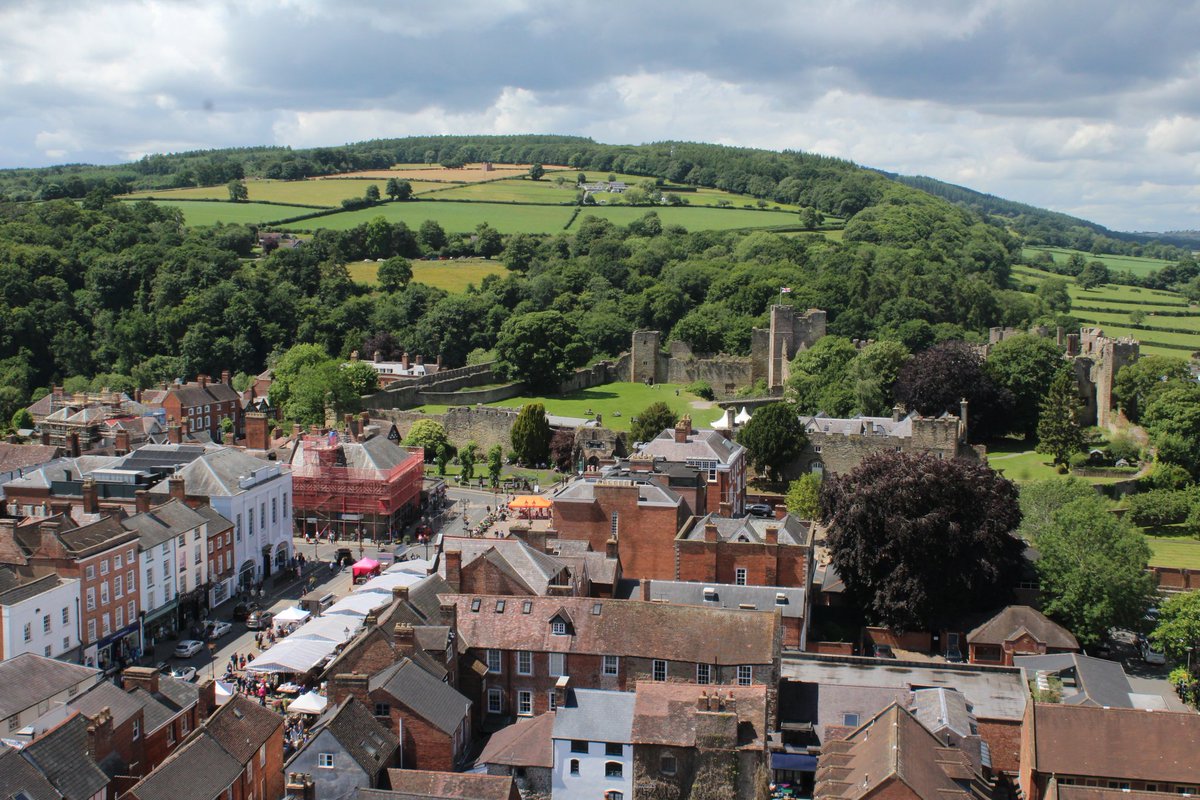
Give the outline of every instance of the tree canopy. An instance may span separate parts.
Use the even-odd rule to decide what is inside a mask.
[[[1028,334],[1019,334],[1000,341],[993,346],[986,360],[986,371],[997,387],[1010,393],[1013,399],[1009,427],[1010,431],[1032,436],[1038,427],[1043,398],[1055,377],[1064,367],[1064,355],[1052,339]]]
[[[815,520],[820,518],[820,491],[821,477],[815,473],[809,472],[790,483],[785,500],[788,512],[795,516],[809,520]]]
[[[1159,615],[1154,628],[1149,637],[1154,644],[1169,657],[1177,661],[1184,661],[1190,654],[1194,655],[1200,646],[1200,591],[1191,591],[1171,595],[1159,607]]]
[[[1052,379],[1048,390],[1042,400],[1040,414],[1036,430],[1038,442],[1036,448],[1037,452],[1051,455],[1055,465],[1067,465],[1071,456],[1083,449],[1085,441],[1078,415],[1081,406],[1073,373],[1065,367],[1061,367]]]
[[[538,311],[510,318],[501,327],[495,348],[501,369],[507,374],[526,383],[534,390],[556,390],[559,384],[586,360],[588,351],[572,322],[556,311]]]
[[[1143,411],[1161,392],[1189,381],[1190,375],[1187,364],[1183,359],[1154,355],[1143,355],[1135,361],[1122,367],[1116,374],[1113,392],[1120,408],[1131,422],[1139,422]]]
[[[975,348],[961,341],[951,341],[936,345],[915,355],[901,368],[894,390],[897,400],[905,405],[909,411],[915,411],[927,416],[935,416],[943,413],[960,414],[960,400],[968,400],[968,429],[971,442],[985,441],[992,436],[1004,433],[1008,428],[1006,412],[1013,406],[1012,393],[996,385],[985,369],[983,360]]]
[[[785,468],[800,455],[807,442],[807,438],[794,407],[786,403],[771,403],[757,408],[749,421],[738,434],[738,442],[746,447],[748,460],[756,470],[767,475],[772,482],[779,482]]]
[[[672,409],[663,401],[657,401],[648,406],[631,421],[631,434],[634,441],[639,442],[647,442],[656,437],[664,430],[673,429],[678,421],[678,417]]]
[[[942,460],[929,455],[882,452],[867,457],[852,472],[823,480],[820,510],[828,526],[827,541],[833,562],[853,599],[862,606],[872,621],[902,630],[938,630],[938,625],[968,612],[993,607],[1008,597],[1018,577],[1023,546],[1012,533],[1021,520],[1015,485],[984,465],[958,460]]]
[[[513,423],[510,434],[513,448],[519,462],[527,466],[537,466],[548,462],[552,432],[543,403],[526,403],[521,409]]]
[[[447,434],[443,425],[435,420],[427,419],[420,419],[413,424],[404,440],[404,444],[411,447],[423,447],[426,462],[433,460],[441,449],[449,444]]]

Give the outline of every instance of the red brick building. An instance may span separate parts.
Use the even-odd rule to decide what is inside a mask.
[[[706,517],[689,519],[674,538],[676,571],[672,577],[678,580],[756,586],[804,587],[809,584],[813,544],[810,523],[789,515],[780,520],[751,518],[730,519],[710,514]]]
[[[655,438],[641,446],[640,453],[671,464],[682,464],[699,470],[706,474],[708,485],[705,512],[731,516],[742,514],[745,506],[746,479],[746,449],[728,437],[726,432],[692,429],[690,416],[684,416],[673,430],[665,430]]]
[[[553,496],[553,517],[560,538],[587,541],[594,552],[606,552],[609,540],[615,540],[624,577],[642,579],[671,579],[675,577],[675,536],[688,518],[687,509],[680,496],[669,489],[650,481],[627,479],[584,479],[572,482]]]
[[[207,541],[208,579],[212,588],[208,599],[209,607],[214,607],[227,599],[224,591],[234,576],[235,572],[234,560],[235,554],[233,539],[234,524],[213,509],[208,505],[197,505],[194,510],[207,520]]]
[[[1006,606],[993,617],[966,634],[969,663],[1012,665],[1014,656],[1037,655],[1080,651],[1079,643],[1073,634],[1030,606]]]
[[[400,738],[399,761],[403,768],[453,771],[465,765],[472,738],[471,701],[410,658],[404,657],[374,675],[348,673],[338,675],[333,685],[333,702],[338,705],[348,696],[352,696],[373,712],[376,719]]]
[[[475,701],[481,717],[490,725],[513,716],[532,716],[554,708],[554,690],[564,679],[574,689],[630,689],[639,681],[671,681],[736,685],[777,685],[782,630],[775,613],[758,613],[634,601],[568,597],[517,597],[455,595],[460,648],[466,651],[460,672],[464,693]]]
[[[17,526],[14,520],[0,520],[0,563],[53,569],[58,576],[80,579],[80,638],[84,664],[106,668],[123,659],[130,659],[137,644],[140,597],[138,590],[138,534],[124,528],[116,515],[105,516],[88,525],[74,526],[69,517],[60,514]]]
[[[215,442],[222,442],[221,421],[227,417],[233,421],[235,437],[243,430],[242,403],[239,395],[232,387],[229,371],[223,371],[220,382],[213,382],[208,375],[198,375],[195,381],[184,384],[171,384],[161,385],[159,390],[143,392],[142,401],[145,405],[161,407],[165,412],[168,424],[173,422],[181,425],[183,433],[199,438],[206,434]]]
[[[538,550],[518,538],[496,539],[483,539],[467,537],[442,537],[442,550],[438,558],[438,572],[456,592],[468,594],[531,595],[559,594],[564,595],[580,593],[571,572],[565,563],[553,556]]]

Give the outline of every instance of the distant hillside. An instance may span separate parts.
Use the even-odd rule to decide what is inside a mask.
[[[1165,233],[1113,231],[1094,222],[988,194],[925,176],[909,176],[880,171],[888,178],[971,209],[985,216],[1006,218],[1007,224],[1031,245],[1049,245],[1093,252],[1175,259],[1185,256],[1175,248],[1193,249],[1200,241],[1200,232],[1190,231]]]

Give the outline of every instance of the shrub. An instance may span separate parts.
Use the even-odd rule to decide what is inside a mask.
[[[1138,526],[1145,527],[1181,523],[1188,518],[1191,504],[1191,498],[1188,492],[1168,489],[1158,489],[1130,496],[1128,503],[1128,512],[1131,520]]]
[[[1200,538],[1200,504],[1195,496],[1192,497],[1193,502],[1185,522],[1185,528],[1192,537],[1196,538]]]
[[[696,381],[686,386],[686,391],[706,400],[712,401],[716,397],[710,384],[704,381]]]
[[[1132,438],[1123,434],[1119,434],[1110,441],[1107,447],[1107,451],[1114,462],[1121,459],[1129,461],[1133,461],[1138,459],[1140,455],[1140,448]]]
[[[1089,457],[1087,453],[1079,452],[1069,455],[1069,464],[1072,469],[1088,466],[1089,461]]]
[[[1188,486],[1193,482],[1190,474],[1185,468],[1178,465],[1164,462],[1158,462],[1151,473],[1138,481],[1139,490],[1156,489],[1181,489]]]

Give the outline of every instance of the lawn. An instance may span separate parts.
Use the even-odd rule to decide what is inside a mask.
[[[1055,262],[1064,263],[1074,254],[1079,254],[1089,261],[1098,260],[1105,264],[1110,270],[1128,271],[1140,276],[1156,271],[1173,262],[1160,259],[1129,256],[1111,255],[1096,255],[1083,251],[1051,247],[1025,247],[1022,255],[1029,260],[1040,251],[1045,251],[1050,253]]]
[[[587,206],[573,224],[573,228],[587,215],[608,219],[615,224],[625,226],[652,210],[657,213],[663,225],[679,224],[690,230],[722,230],[752,228],[769,228],[781,226],[799,226],[797,214],[767,210],[727,209],[696,207],[663,206],[647,207],[615,206]]]
[[[1004,476],[1018,483],[1068,477],[1057,473],[1051,462],[1050,456],[1034,452],[1030,443],[1017,439],[1004,439],[987,443],[988,464],[994,469],[1002,472]],[[1130,478],[1133,473],[1099,477],[1077,476],[1081,480],[1094,484],[1106,484]]]
[[[1144,536],[1152,551],[1150,562],[1151,566],[1161,566],[1191,569],[1200,569],[1200,542],[1186,533],[1178,526],[1167,526],[1156,529],[1154,533],[1143,531]]]
[[[386,197],[386,180],[330,178],[290,181],[249,179],[245,181],[249,200],[268,203],[288,203],[321,207],[338,207],[343,199],[364,196],[369,185],[377,185],[382,196]],[[127,196],[134,199],[201,199],[228,200],[228,188],[224,185],[141,192]],[[430,182],[411,182],[414,194],[444,185]]]
[[[479,286],[484,278],[492,274],[501,274],[505,272],[504,266],[496,261],[478,258],[449,261],[413,260],[413,281],[421,283],[453,293],[464,293],[469,285]],[[350,274],[351,279],[359,283],[375,285],[378,266],[378,262],[368,261],[350,263],[347,268]]]
[[[542,402],[549,414],[573,417],[587,417],[589,412],[602,414],[602,425],[615,430],[627,431],[630,427],[631,419],[651,404],[659,401],[666,402],[677,415],[691,414],[694,426],[698,428],[707,426],[721,416],[721,410],[715,406],[707,408],[692,408],[692,402],[704,402],[677,385],[661,383],[651,387],[641,383],[622,382],[609,384],[560,396],[523,396],[488,404],[492,407],[516,408],[531,402]],[[431,414],[442,414],[450,406],[442,405],[427,405],[418,409]]]
[[[222,223],[255,224],[267,222],[293,216],[304,211],[295,207],[260,203],[244,203],[192,201],[175,202],[167,201],[154,201],[160,205],[179,208],[183,211],[185,224],[191,226],[206,226]]]
[[[320,228],[346,230],[381,216],[393,223],[402,221],[415,230],[426,219],[434,219],[448,232],[472,232],[480,223],[485,222],[502,233],[552,233],[562,231],[574,211],[570,206],[543,206],[485,203],[440,202],[431,200],[387,204],[351,212],[344,212],[290,224],[284,227],[291,230],[314,230]]]

